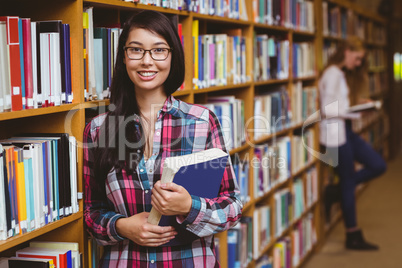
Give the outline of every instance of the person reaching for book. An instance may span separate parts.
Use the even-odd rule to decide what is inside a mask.
[[[350,105],[366,102],[368,98],[368,82],[366,53],[362,41],[356,37],[352,37],[340,44],[335,52],[330,58],[319,80],[319,86],[321,106],[321,113],[325,117],[320,123],[320,142],[326,150],[327,161],[331,161],[335,166],[335,170],[339,177],[340,184],[339,193],[344,222],[346,229],[346,248],[358,250],[372,250],[379,249],[376,245],[366,242],[363,237],[361,229],[357,226],[355,191],[357,185],[370,180],[384,173],[386,169],[386,164],[383,158],[367,143],[351,129],[351,119],[358,117],[360,113],[348,113]],[[355,169],[355,160],[364,166],[358,172]]]
[[[185,67],[183,49],[174,24],[164,14],[154,11],[143,11],[134,15],[126,22],[120,35],[117,55],[112,83],[109,111],[94,118],[86,127],[84,133],[84,179],[85,183],[84,218],[89,233],[99,244],[104,246],[104,253],[100,263],[100,267],[219,267],[215,251],[214,234],[224,231],[233,226],[241,219],[242,207],[239,196],[239,191],[230,161],[226,164],[217,198],[210,199],[190,195],[186,189],[174,183],[160,184],[164,160],[168,157],[184,155],[212,148],[219,148],[226,152],[222,131],[217,117],[207,108],[175,99],[171,94],[183,84]],[[163,214],[176,215],[180,228],[152,225],[146,222],[153,204]],[[184,228],[199,237],[189,244],[175,246],[164,246],[164,244],[173,239]]]

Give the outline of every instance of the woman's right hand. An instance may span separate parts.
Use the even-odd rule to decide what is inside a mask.
[[[137,244],[142,246],[155,247],[162,245],[170,241],[177,233],[173,227],[169,226],[163,226],[153,225],[147,222],[149,214],[148,212],[143,212],[127,218],[121,218],[116,221],[116,230],[120,236],[124,237],[131,240]]]

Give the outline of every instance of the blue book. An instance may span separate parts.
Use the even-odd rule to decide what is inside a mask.
[[[228,162],[228,154],[217,148],[214,148],[203,151],[186,155],[166,158],[161,178],[161,183],[173,182],[183,187],[192,195],[210,199],[218,197],[224,172]],[[188,244],[200,237],[183,228],[176,220],[176,216],[162,216],[157,210],[152,208],[147,222],[154,224],[158,224],[161,226],[173,226],[178,233],[175,238],[163,245],[175,246]]]
[[[21,91],[22,97],[23,109],[27,108],[26,107],[25,90],[25,83],[24,64],[24,60],[23,41],[23,36],[22,23],[22,19],[19,19],[18,22],[18,27],[19,37],[20,47],[19,45],[20,51],[20,58],[21,82]]]

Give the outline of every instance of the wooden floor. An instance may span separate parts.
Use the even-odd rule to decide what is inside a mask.
[[[306,262],[303,268],[402,268],[402,152],[399,157],[388,163],[388,168],[386,173],[379,178],[371,182],[359,197],[357,206],[358,224],[362,229],[366,240],[381,246],[379,251],[363,252],[347,250],[344,247],[345,235],[345,231],[342,220],[337,224],[327,239],[325,245]]]

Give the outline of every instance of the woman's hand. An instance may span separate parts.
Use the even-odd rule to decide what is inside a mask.
[[[120,236],[127,238],[131,240],[137,244],[142,246],[155,247],[162,245],[170,241],[177,233],[173,227],[169,226],[161,227],[163,226],[153,225],[147,222],[149,214],[148,212],[143,212],[127,218],[121,218],[116,221],[116,230]]]
[[[152,206],[156,209],[163,215],[180,215],[187,216],[191,209],[192,203],[192,199],[190,195],[185,188],[181,186],[174,183],[170,183],[162,184],[160,181],[156,182],[152,191],[152,195],[151,202]]]

